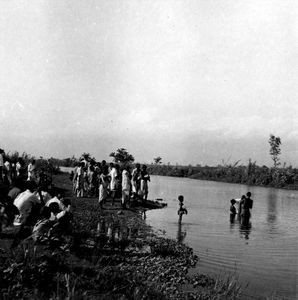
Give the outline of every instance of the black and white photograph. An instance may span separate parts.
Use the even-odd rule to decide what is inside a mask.
[[[298,2],[293,0],[0,0],[0,300],[20,299],[83,300],[227,299],[294,300],[298,298]]]

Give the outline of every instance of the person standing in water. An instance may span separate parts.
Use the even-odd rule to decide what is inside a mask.
[[[233,223],[234,223],[235,219],[235,217],[237,213],[236,206],[235,208],[236,201],[235,199],[231,199],[230,202],[231,203],[230,208],[230,222]]]
[[[242,196],[240,203],[240,215],[243,217],[249,218],[251,215],[250,209],[251,210],[253,206],[253,200],[251,198],[251,193],[249,192],[247,192],[246,197]]]
[[[184,206],[184,199],[183,195],[179,195],[178,197],[179,205],[178,213],[179,217],[179,223],[181,223],[183,214],[187,214],[188,212],[186,208]]]
[[[241,211],[240,215],[241,219],[241,226],[244,226],[245,228],[249,226],[251,226],[249,221],[250,221],[251,214],[250,210],[252,209],[253,205],[253,200],[249,197],[251,197],[251,193],[249,192],[247,192],[246,197],[242,199],[240,203]]]

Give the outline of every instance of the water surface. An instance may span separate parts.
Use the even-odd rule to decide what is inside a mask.
[[[298,269],[297,254],[297,229],[298,191],[292,191],[258,187],[250,187],[243,185],[160,176],[152,176],[149,191],[149,199],[162,198],[168,203],[168,208],[147,212],[147,222],[162,234],[176,239],[191,246],[200,259],[196,271],[207,273],[215,273],[234,274],[238,275],[241,282],[250,284],[245,291],[246,299],[254,299],[259,296],[269,296],[273,294],[290,299],[297,299],[297,273]],[[229,211],[230,199],[239,197],[247,191],[251,192],[254,203],[250,225],[243,228],[237,220],[231,224],[229,217]],[[178,226],[178,218],[177,214],[178,204],[177,198],[180,193],[184,196],[188,214],[183,216],[182,226]]]

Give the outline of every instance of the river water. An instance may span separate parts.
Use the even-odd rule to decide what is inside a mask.
[[[291,299],[298,299],[297,291],[298,283],[298,264],[297,255],[298,245],[297,236],[298,191],[292,191],[233,184],[160,176],[152,176],[149,188],[149,199],[161,198],[168,203],[168,207],[160,210],[152,210],[147,213],[147,222],[160,234],[177,239],[193,248],[200,259],[195,271],[210,274],[237,275],[244,289],[244,299],[252,299],[274,295],[278,298]],[[230,199],[239,197],[249,191],[252,193],[252,197],[254,201],[250,226],[243,228],[238,221],[231,223],[229,217]],[[180,194],[184,195],[184,201],[189,213],[183,216],[182,225],[178,227],[178,218],[177,214],[178,204],[177,198]]]

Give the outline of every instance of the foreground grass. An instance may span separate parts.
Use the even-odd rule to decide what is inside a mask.
[[[241,299],[241,289],[237,281],[232,278],[215,278],[202,274],[188,275],[188,270],[195,265],[198,259],[193,253],[192,249],[173,240],[155,236],[142,219],[138,211],[121,211],[118,204],[114,207],[106,205],[104,210],[100,210],[96,199],[77,199],[73,198],[74,228],[72,235],[61,237],[61,241],[50,241],[45,245],[35,245],[30,240],[23,243],[13,253],[4,252],[0,258],[0,283],[1,299]],[[64,189],[71,196],[71,188],[66,175],[60,175],[55,178],[55,184]]]

